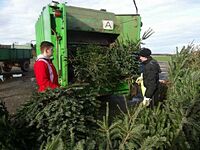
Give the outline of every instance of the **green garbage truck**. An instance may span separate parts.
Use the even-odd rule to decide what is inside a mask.
[[[2,45],[1,43],[0,48],[0,73],[5,72],[10,72],[13,66],[20,67],[22,71],[27,72],[29,70],[30,60],[33,57],[32,52],[32,46],[31,44],[19,45],[15,44],[9,45]]]
[[[71,51],[71,47],[78,45],[82,45],[93,44],[103,46],[108,46],[115,42],[116,40],[121,41],[125,41],[130,40],[135,42],[140,40],[141,22],[141,18],[139,14],[117,14],[103,10],[98,10],[76,7],[56,2],[53,2],[45,7],[44,7],[35,25],[36,37],[36,55],[40,54],[40,44],[43,40],[52,42],[55,45],[54,58],[53,62],[55,65],[59,75],[59,81],[62,86],[68,86],[70,82],[69,63],[66,59]],[[127,84],[124,84],[121,88],[125,91],[129,90]]]

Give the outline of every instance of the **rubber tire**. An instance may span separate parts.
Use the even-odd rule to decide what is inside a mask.
[[[30,62],[29,61],[25,61],[23,62],[22,62],[21,66],[21,70],[25,72],[28,72],[30,68]]]
[[[12,66],[10,66],[10,65],[5,63],[3,67],[2,66],[3,71],[8,72],[10,72],[12,68]]]

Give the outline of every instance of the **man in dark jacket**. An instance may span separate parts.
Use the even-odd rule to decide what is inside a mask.
[[[158,62],[151,57],[151,50],[147,48],[142,48],[139,53],[139,57],[141,62],[143,66],[143,80],[144,86],[146,89],[145,93],[144,91],[144,96],[143,103],[145,106],[149,106],[147,105],[153,106],[156,101],[157,103],[158,97],[159,92],[158,94],[159,78],[159,73],[161,73],[161,70],[159,65]]]

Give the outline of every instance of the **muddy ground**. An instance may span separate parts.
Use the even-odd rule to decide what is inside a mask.
[[[14,114],[19,106],[25,102],[25,101],[30,99],[31,96],[33,91],[36,90],[36,86],[34,77],[33,66],[33,61],[31,61],[30,67],[30,71],[23,74],[19,67],[14,67],[11,71],[11,73],[4,73],[4,81],[0,80],[0,100],[4,101],[8,111],[9,111],[10,114]]]

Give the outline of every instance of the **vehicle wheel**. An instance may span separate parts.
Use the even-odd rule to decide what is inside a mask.
[[[28,72],[30,67],[30,65],[29,61],[25,61],[23,62],[22,62],[21,66],[21,70],[25,72]]]
[[[6,63],[5,63],[3,67],[2,66],[3,71],[8,72],[10,72],[12,68],[12,66]]]

